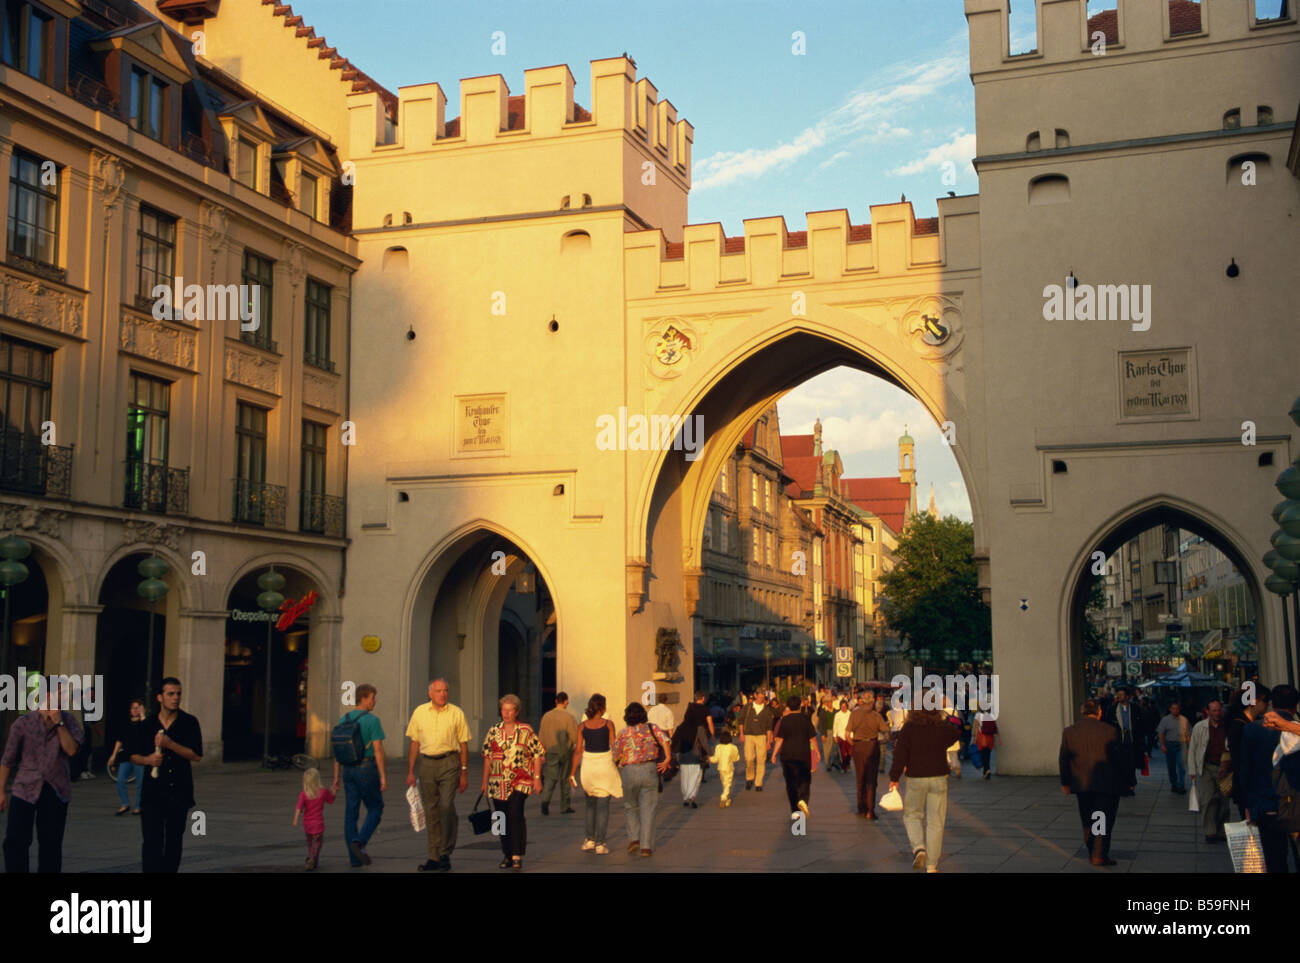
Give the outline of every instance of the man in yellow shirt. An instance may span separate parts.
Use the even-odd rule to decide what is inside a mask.
[[[450,853],[454,850],[457,837],[457,816],[455,810],[453,784],[462,794],[468,787],[468,747],[470,732],[462,710],[449,702],[449,686],[445,679],[438,678],[429,684],[430,702],[420,705],[413,713],[405,735],[410,739],[407,787],[416,785],[416,764],[418,758],[420,790],[427,825],[427,860],[418,868],[422,871],[450,871]]]

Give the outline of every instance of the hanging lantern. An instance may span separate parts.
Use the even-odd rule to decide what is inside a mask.
[[[258,577],[257,585],[264,590],[257,596],[257,603],[260,608],[268,612],[278,611],[286,598],[278,591],[283,588],[286,583],[285,577],[272,568]]]
[[[31,545],[19,536],[11,534],[0,540],[0,558],[15,561],[19,561],[29,556],[31,551]]]
[[[1279,528],[1269,539],[1280,557],[1293,561],[1300,561],[1300,538],[1293,537]]]

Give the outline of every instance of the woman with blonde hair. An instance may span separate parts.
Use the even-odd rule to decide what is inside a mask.
[[[615,732],[613,723],[604,717],[607,702],[602,694],[593,694],[587,705],[571,767],[570,784],[578,786],[577,774],[581,768],[581,784],[586,796],[586,835],[581,850],[605,856],[609,851],[605,844],[609,814],[610,797],[623,798],[622,780],[614,764],[611,749]]]
[[[508,694],[499,699],[500,723],[492,727],[485,736],[483,745],[484,771],[481,792],[488,796],[496,812],[505,812],[505,833],[500,837],[504,858],[498,867],[520,869],[526,848],[526,825],[523,809],[529,795],[542,789],[542,768],[545,752],[540,740],[529,725],[517,720],[521,710],[521,701],[516,695]]]
[[[303,827],[307,838],[308,854],[304,868],[309,871],[317,868],[323,840],[324,826],[323,811],[324,805],[333,803],[335,797],[331,789],[322,788],[319,769],[311,768],[303,772],[303,784],[294,813],[292,824],[296,827],[300,813],[303,817]]]

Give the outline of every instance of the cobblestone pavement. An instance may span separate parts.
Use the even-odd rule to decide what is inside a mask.
[[[745,870],[801,872],[911,872],[911,852],[899,813],[882,813],[878,823],[855,818],[853,776],[821,770],[814,774],[806,836],[792,836],[781,770],[769,766],[762,794],[744,790],[743,765],[737,767],[733,806],[719,809],[720,785],[716,771],[709,770],[696,810],[682,807],[678,780],[668,783],[659,799],[655,854],[651,858],[627,857],[622,801],[611,801],[608,856],[583,853],[583,796],[575,791],[574,814],[561,815],[558,791],[545,818],[534,799],[527,804],[528,846],[524,872],[688,872]],[[1061,793],[1055,777],[998,777],[986,781],[968,764],[962,779],[951,779],[940,873],[1112,872],[1232,873],[1226,843],[1205,843],[1199,814],[1187,813],[1187,796],[1173,795],[1162,776],[1141,777],[1136,797],[1121,800],[1111,855],[1117,866],[1094,869],[1083,856],[1076,800]],[[206,836],[186,836],[182,872],[302,872],[306,846],[302,830],[289,825],[302,777],[298,771],[263,772],[250,763],[196,769],[196,797],[206,820]],[[76,782],[65,841],[65,872],[138,872],[141,866],[138,816],[115,817],[117,794],[102,772],[97,780]],[[326,836],[319,872],[412,873],[425,857],[424,836],[411,831],[406,804],[404,764],[390,764],[384,818],[368,849],[374,864],[354,871],[348,865],[342,835],[343,798],[326,808]],[[454,872],[499,872],[500,848],[495,836],[474,836],[465,817],[477,797],[482,765],[471,755],[470,790],[458,798],[459,839],[452,859]],[[880,792],[887,790],[887,776],[881,776]]]

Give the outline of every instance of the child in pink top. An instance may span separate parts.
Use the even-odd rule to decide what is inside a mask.
[[[331,790],[322,788],[318,769],[313,768],[304,771],[303,788],[298,798],[292,824],[296,827],[300,813],[303,817],[303,827],[307,836],[308,856],[305,862],[305,870],[313,870],[317,867],[323,840],[324,826],[323,808],[326,803],[332,804],[335,798]]]

